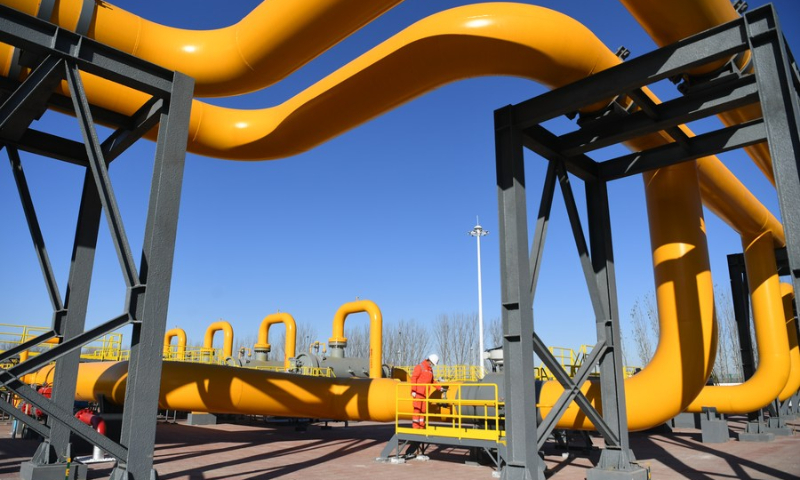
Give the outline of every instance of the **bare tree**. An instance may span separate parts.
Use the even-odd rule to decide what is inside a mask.
[[[489,321],[488,326],[488,332],[491,338],[491,344],[487,346],[490,348],[502,347],[503,343],[503,333],[502,322],[499,317],[495,317]]]
[[[409,366],[416,365],[430,353],[431,341],[430,333],[425,325],[413,319],[409,320],[402,319],[395,324],[384,324],[383,355],[384,363],[399,366]]]
[[[347,346],[345,352],[346,357],[362,358],[369,358],[370,342],[370,325],[368,324],[354,322],[345,326],[345,336],[347,339]]]
[[[456,313],[451,316],[447,314],[440,314],[434,325],[434,338],[439,350],[442,361],[448,365],[457,365],[476,364],[478,355],[477,348],[477,314],[468,314]]]
[[[328,339],[320,338],[318,333],[315,327],[308,323],[298,324],[296,331],[296,350],[297,354],[304,353],[308,353],[311,343],[318,341],[325,341]],[[281,349],[283,349],[284,341],[281,344]],[[281,340],[285,339],[285,331],[284,336]],[[282,353],[279,358],[283,357]],[[275,351],[273,345],[273,352]]]
[[[632,308],[630,314],[631,323],[633,331],[632,335],[638,356],[642,366],[646,365],[652,358],[654,352],[650,332],[652,327],[648,328],[650,323],[648,319],[646,311],[647,307],[641,301],[637,299]]]

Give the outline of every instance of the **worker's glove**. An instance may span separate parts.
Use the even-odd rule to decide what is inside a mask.
[[[416,398],[416,394],[417,395],[415,391],[412,391],[411,394],[412,398]]]
[[[445,389],[442,394],[442,399],[445,400],[447,399],[447,390]]]

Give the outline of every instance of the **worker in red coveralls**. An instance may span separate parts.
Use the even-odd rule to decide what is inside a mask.
[[[414,399],[413,404],[414,414],[412,418],[412,427],[415,429],[424,429],[426,424],[426,419],[425,414],[427,410],[427,404],[426,399],[431,390],[430,385],[435,385],[433,370],[433,366],[438,365],[439,359],[438,354],[431,354],[414,368],[411,378],[412,388],[411,394]],[[437,390],[442,391],[442,386],[434,386]]]
[[[411,380],[412,387],[411,392],[413,406],[412,427],[415,429],[424,429],[426,425],[427,399],[429,393],[435,388],[436,390],[443,391],[443,387],[436,385],[433,373],[433,367],[437,365],[440,357],[436,354],[430,354],[428,357],[415,367],[412,373]],[[405,454],[410,456],[415,454],[418,450],[422,451],[420,443],[411,441]]]

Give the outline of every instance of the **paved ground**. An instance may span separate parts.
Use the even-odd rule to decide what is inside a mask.
[[[226,479],[338,479],[367,480],[424,479],[491,480],[491,467],[466,465],[467,451],[450,448],[432,449],[429,461],[411,461],[400,465],[374,462],[393,432],[393,426],[365,422],[348,424],[335,423],[331,429],[323,430],[320,424],[314,424],[304,431],[297,431],[293,425],[259,423],[223,424],[205,427],[189,426],[179,423],[159,423],[154,460],[161,479],[217,480]],[[722,444],[703,445],[698,430],[680,429],[670,434],[631,434],[631,444],[640,462],[651,467],[653,479],[696,479],[700,480],[765,479],[800,480],[800,422],[795,422],[795,436],[777,438],[774,442],[761,444],[732,441]],[[568,454],[549,443],[545,451],[549,478],[556,480],[584,479],[586,470],[598,460],[599,450],[595,448],[588,453],[574,449]],[[19,463],[29,458],[36,446],[36,442],[9,438],[10,425],[0,422],[0,480],[18,480]],[[108,478],[111,468],[94,465],[88,478]],[[733,418],[729,424],[734,434],[742,429],[741,419]],[[594,445],[602,445],[600,438],[592,437]]]

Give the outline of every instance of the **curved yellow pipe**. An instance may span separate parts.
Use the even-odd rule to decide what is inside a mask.
[[[257,343],[254,346],[254,350],[258,350],[269,351],[271,347],[268,340],[268,334],[270,326],[280,323],[284,323],[286,330],[286,335],[284,353],[284,365],[286,369],[290,369],[290,363],[289,359],[296,356],[296,323],[294,319],[290,314],[283,312],[278,312],[265,317],[259,327]]]
[[[223,342],[223,358],[233,357],[233,345],[234,335],[232,327],[230,323],[226,321],[221,320],[210,324],[205,333],[203,348],[209,350],[213,350],[213,342],[214,334],[219,331],[222,331],[224,336]]]
[[[668,2],[645,0],[619,0],[660,47],[668,45],[721,24],[740,18],[729,0],[675,0]],[[766,142],[744,148],[745,150],[758,167],[774,186],[775,182],[769,150]],[[722,113],[718,116],[726,126],[737,125],[753,119],[761,118],[762,113],[759,105],[751,105]],[[711,72],[723,66],[727,61],[721,60],[692,71],[691,74],[700,75]],[[742,58],[749,58],[749,53]]]
[[[382,377],[382,315],[380,309],[374,302],[367,300],[359,300],[344,304],[338,309],[334,317],[332,331],[332,336],[329,340],[329,346],[339,346],[343,348],[347,346],[347,339],[344,335],[344,325],[346,317],[351,314],[364,312],[369,314],[370,319],[370,341],[369,364],[369,378],[378,379]]]
[[[364,1],[342,0],[265,0],[240,21],[228,27],[211,30],[194,30],[174,28],[151,22],[108,2],[97,2],[88,36],[117,49],[195,78],[195,95],[203,97],[229,96],[255,91],[278,82],[314,58],[396,5],[403,0],[374,0]],[[82,0],[62,1],[50,20],[73,31],[84,4]],[[25,0],[3,0],[4,4],[33,15],[37,14],[40,2]]]
[[[777,398],[786,385],[789,377],[790,364],[786,324],[781,297],[781,287],[775,265],[775,255],[771,234],[767,232],[749,241],[743,241],[744,254],[752,304],[754,325],[759,357],[758,366],[752,377],[742,384],[730,386],[706,386],[687,408],[688,412],[701,413],[703,407],[715,407],[719,413],[728,414],[748,413],[764,407]]]
[[[163,347],[165,356],[168,356],[171,350],[171,342],[172,338],[178,338],[176,352],[177,358],[181,360],[184,359],[187,342],[187,337],[185,331],[180,328],[175,328],[168,330],[165,334]]]
[[[778,396],[779,401],[785,401],[796,393],[800,387],[800,347],[798,342],[797,325],[797,318],[794,313],[794,300],[795,298],[792,285],[787,283],[781,283],[781,293],[783,297],[783,305],[786,323],[790,353],[790,373],[789,378],[785,386]]]

